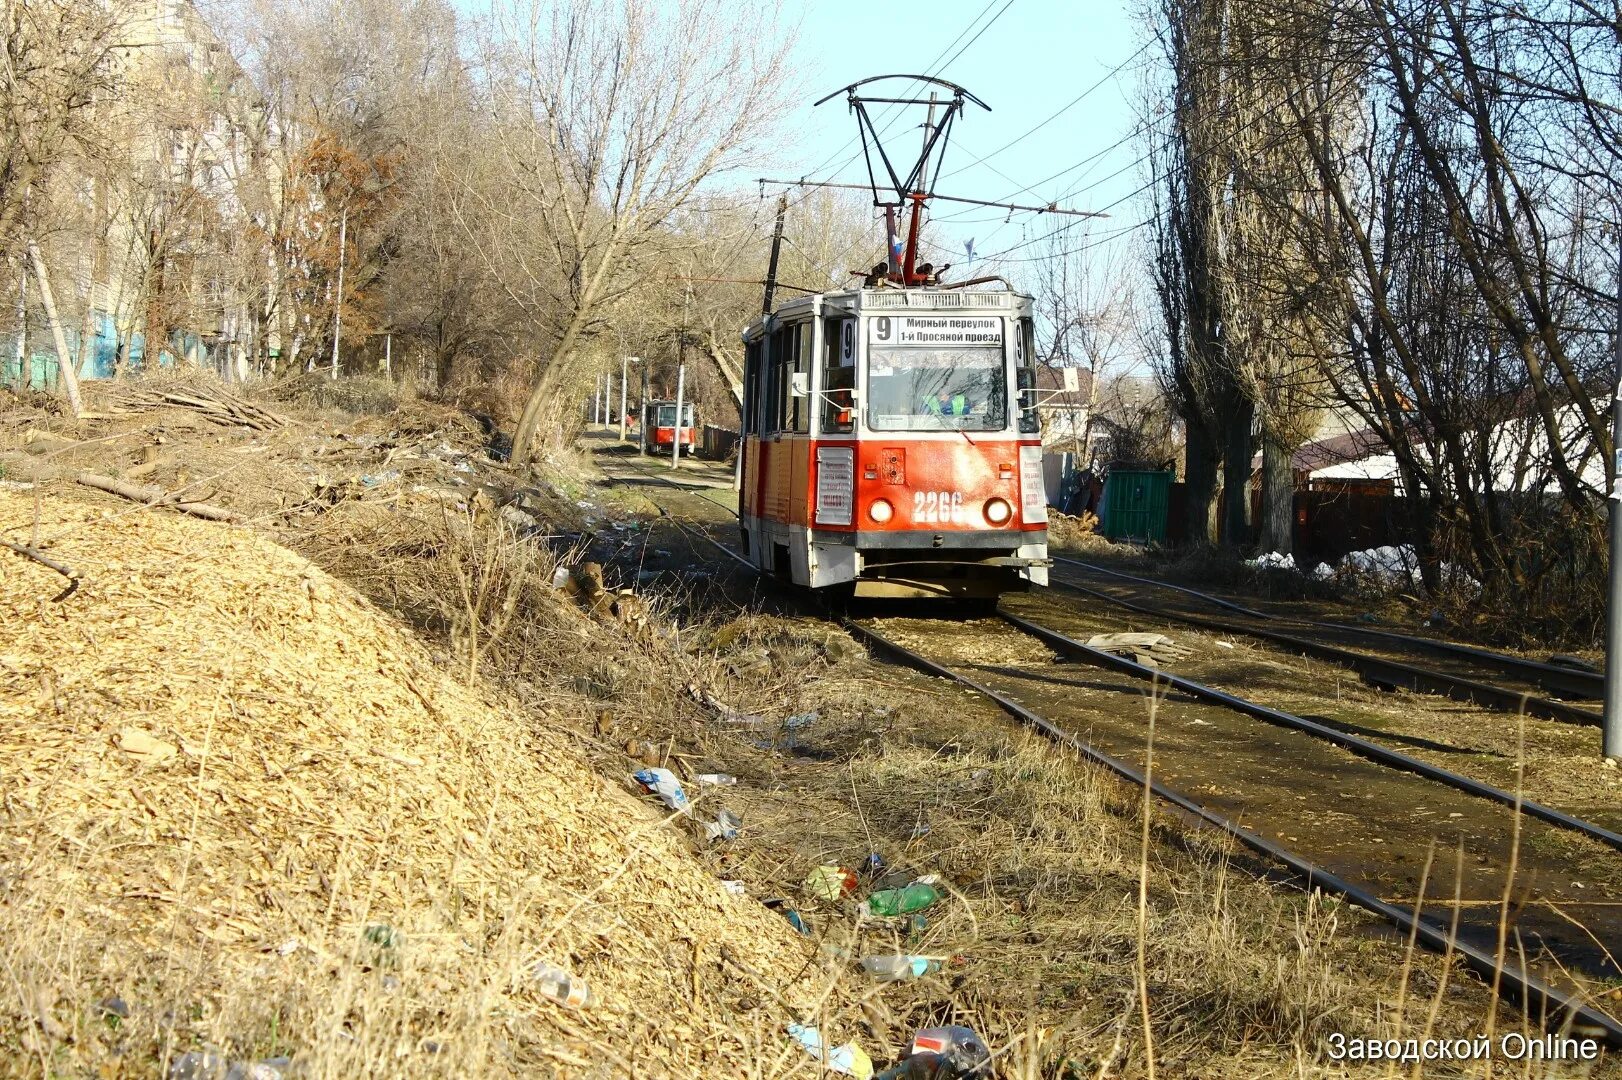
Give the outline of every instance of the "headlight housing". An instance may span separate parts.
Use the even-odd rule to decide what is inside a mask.
[[[989,525],[1000,526],[1006,524],[1011,520],[1013,511],[1011,505],[1004,499],[994,497],[986,502],[983,509],[984,516]]]
[[[893,507],[887,500],[880,498],[870,503],[868,509],[868,515],[872,521],[881,524],[887,523],[893,516]]]

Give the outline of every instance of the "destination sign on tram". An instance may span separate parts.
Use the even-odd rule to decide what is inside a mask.
[[[871,319],[869,326],[870,344],[933,347],[957,345],[1001,345],[1003,338],[1003,319],[999,317],[947,316],[882,316]]]

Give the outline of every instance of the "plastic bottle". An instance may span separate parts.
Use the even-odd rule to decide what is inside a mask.
[[[542,960],[531,970],[539,992],[563,1005],[573,1008],[583,1008],[594,1003],[586,984],[566,971]]]
[[[860,906],[859,910],[862,917],[904,915],[927,908],[942,898],[942,893],[931,884],[920,882],[915,882],[903,888],[878,891],[872,894]]]
[[[942,966],[940,959],[918,956],[898,955],[865,956],[860,962],[862,969],[878,980],[884,982],[894,982],[912,980],[940,970]]]

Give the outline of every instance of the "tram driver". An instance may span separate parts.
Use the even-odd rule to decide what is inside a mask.
[[[951,392],[943,386],[932,395],[927,393],[924,395],[922,412],[926,415],[943,416],[967,416],[970,412],[968,397],[964,392]]]

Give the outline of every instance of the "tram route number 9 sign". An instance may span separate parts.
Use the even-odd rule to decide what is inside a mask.
[[[881,316],[872,318],[869,323],[870,344],[933,347],[960,345],[1001,345],[1003,338],[1003,321],[1002,317],[944,316]]]

